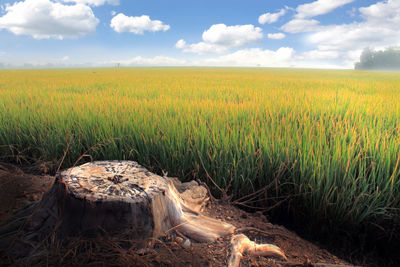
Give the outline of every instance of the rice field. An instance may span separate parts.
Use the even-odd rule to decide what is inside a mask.
[[[0,71],[0,158],[7,161],[24,162],[50,162],[57,166],[61,163],[64,168],[89,160],[112,159],[129,159],[134,160],[158,173],[164,171],[183,180],[200,179],[208,183],[215,194],[219,193],[207,177],[207,173],[220,186],[225,188],[231,185],[228,193],[233,193],[236,199],[273,183],[256,203],[246,204],[263,208],[285,201],[279,206],[315,225],[321,223],[336,227],[356,227],[372,226],[387,232],[399,229],[400,191],[400,77],[399,73],[316,70],[210,68],[149,68],[123,69],[10,70]]]

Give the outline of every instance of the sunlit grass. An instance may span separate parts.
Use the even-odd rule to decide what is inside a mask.
[[[297,197],[290,204],[291,208],[309,216],[314,222],[327,221],[337,224],[381,224],[398,216],[400,205],[400,76],[396,73],[382,73],[342,71],[184,68],[144,69],[44,70],[0,71],[0,155],[6,160],[51,161],[58,163],[69,147],[62,167],[70,167],[84,152],[96,159],[132,159],[159,172],[166,169],[169,175],[187,179],[199,178],[206,181],[206,173],[200,162],[219,185],[224,186],[233,180],[233,192],[237,196],[244,195],[271,183],[278,176],[278,187],[274,187],[269,196],[278,197],[289,194]]]

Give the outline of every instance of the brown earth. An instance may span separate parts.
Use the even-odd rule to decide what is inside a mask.
[[[225,266],[230,254],[230,237],[222,238],[212,243],[196,243],[188,239],[177,231],[171,231],[169,235],[157,240],[152,239],[139,243],[132,240],[128,240],[122,236],[105,236],[101,238],[72,238],[67,242],[55,247],[47,247],[45,243],[35,256],[35,265],[44,265],[101,266]],[[282,248],[288,258],[289,262],[283,262],[277,259],[255,256],[244,256],[242,260],[242,266],[341,266],[349,264],[328,252],[309,242],[283,227],[269,223],[264,215],[260,213],[248,213],[233,206],[216,202],[210,202],[204,211],[207,215],[227,222],[237,227],[239,232],[245,233],[250,239],[259,243],[272,243]],[[0,222],[5,220],[14,211],[26,205],[40,200],[45,192],[50,188],[54,180],[53,176],[41,174],[41,175],[28,173],[13,165],[0,163]],[[7,251],[0,251],[0,265],[14,264],[19,266],[18,259],[12,259],[7,255]]]

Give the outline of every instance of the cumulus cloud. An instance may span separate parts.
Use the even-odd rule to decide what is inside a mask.
[[[227,52],[228,48],[224,46],[213,44],[211,43],[201,42],[193,44],[187,44],[185,40],[181,39],[175,44],[176,48],[180,49],[184,52],[191,53],[196,53],[201,55],[205,54],[214,53],[218,53],[216,54]]]
[[[281,9],[279,12],[275,13],[270,13],[268,12],[259,16],[258,21],[260,24],[264,24],[268,23],[269,24],[276,22],[281,16],[285,15],[286,11],[286,9]]]
[[[119,5],[119,0],[61,0],[64,2],[73,2],[73,3],[89,5],[94,6],[100,6],[106,4],[115,5]]]
[[[394,23],[398,23],[400,20],[400,1],[396,0],[389,0],[385,1],[379,2],[378,3],[371,5],[367,7],[362,7],[358,9],[361,15],[367,22],[371,24],[376,23],[383,23],[387,25]]]
[[[214,53],[223,53],[228,51],[229,49],[234,48],[243,47],[249,44],[255,43],[263,38],[262,29],[253,25],[241,25],[227,26],[224,24],[216,24],[211,26],[208,30],[204,31],[202,35],[203,42],[192,44],[188,44],[182,39],[176,43],[175,47],[181,49],[185,52],[190,52],[199,54]]]
[[[266,36],[270,39],[274,39],[279,40],[284,38],[287,36],[283,33],[270,33]]]
[[[360,7],[358,10],[361,20],[350,23],[337,25],[321,25],[317,20],[311,19],[302,19],[296,18],[281,27],[282,30],[291,33],[309,32],[305,40],[316,49],[301,54],[300,59],[319,60],[335,60],[342,63],[347,67],[351,67],[359,57],[363,48],[368,47],[372,47],[380,49],[391,46],[396,46],[400,45],[400,33],[397,25],[400,25],[400,1],[396,0],[388,0],[386,1],[381,1],[365,7]],[[308,16],[312,16],[310,12]]]
[[[309,38],[310,42],[318,46],[320,50],[350,50],[361,49],[368,46],[371,47],[380,47],[391,46],[400,44],[400,33],[397,25],[400,25],[400,1],[396,0],[388,0],[388,1],[376,3],[367,7],[362,7],[358,9],[364,21],[360,22],[355,22],[347,24],[326,26],[311,34]]]
[[[26,1],[16,2],[12,5],[7,5],[5,8],[6,14],[0,17],[0,29],[5,29],[17,35],[30,35],[37,39],[55,38],[59,39],[83,36],[87,34],[94,33],[99,20],[94,15],[90,7],[81,4],[71,5],[64,5],[60,3],[55,3],[48,0],[24,0]]]
[[[170,29],[170,26],[165,24],[159,20],[151,20],[149,16],[145,15],[139,16],[127,16],[122,13],[120,13],[113,17],[110,24],[111,28],[115,31],[119,33],[126,32],[130,32],[136,34],[142,34],[146,31],[156,32],[159,31],[166,31]]]
[[[281,47],[275,51],[271,50],[264,50],[259,48],[245,49],[239,50],[233,53],[213,58],[209,58],[196,63],[196,65],[217,66],[235,66],[252,67],[256,66],[269,67],[288,67],[292,65],[292,60],[294,59],[295,53],[294,49],[289,47]]]
[[[248,44],[253,43],[259,40],[263,37],[261,28],[255,27],[251,24],[247,25],[243,25],[227,26],[224,24],[216,24],[211,26],[208,30],[204,31],[202,35],[202,39],[206,42],[221,45],[232,47],[241,47]]]
[[[355,0],[318,0],[313,2],[305,4],[299,5],[296,9],[297,13],[295,16],[296,18],[301,19],[313,17],[326,14],[331,12],[336,9],[340,7],[350,3],[354,1]]]
[[[180,39],[180,41],[179,39],[175,45],[176,48],[180,49],[184,49],[187,44],[186,43],[183,39]]]
[[[101,65],[114,64],[118,64],[118,63],[125,66],[181,66],[186,64],[185,60],[178,59],[170,57],[162,56],[156,56],[151,58],[147,58],[139,56],[129,59],[120,60],[116,60],[109,62],[105,62],[101,63]]]
[[[314,31],[320,28],[319,21],[312,19],[293,19],[287,23],[282,26],[281,29],[282,30],[289,33],[298,33],[305,32]]]
[[[281,29],[289,33],[296,33],[314,31],[319,29],[320,25],[319,21],[310,18],[321,15],[327,14],[340,7],[350,3],[355,0],[318,0],[313,2],[305,4],[299,5],[296,9],[296,13],[293,19],[282,26]]]

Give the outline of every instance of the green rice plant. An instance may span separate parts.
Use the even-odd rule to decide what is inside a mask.
[[[3,160],[16,161],[50,161],[59,163],[67,149],[63,167],[71,167],[82,154],[90,154],[93,159],[128,159],[135,160],[159,173],[163,170],[183,180],[198,178],[208,182],[207,172],[221,188],[232,184],[232,193],[238,198],[272,183],[277,182],[264,196],[269,199],[262,205],[271,205],[286,196],[294,197],[289,206],[300,216],[306,215],[310,223],[328,222],[335,226],[346,225],[354,226],[373,225],[385,229],[389,222],[399,222],[400,193],[400,76],[396,73],[374,72],[272,69],[196,68],[149,68],[123,69],[12,70],[0,71],[0,155]]]

